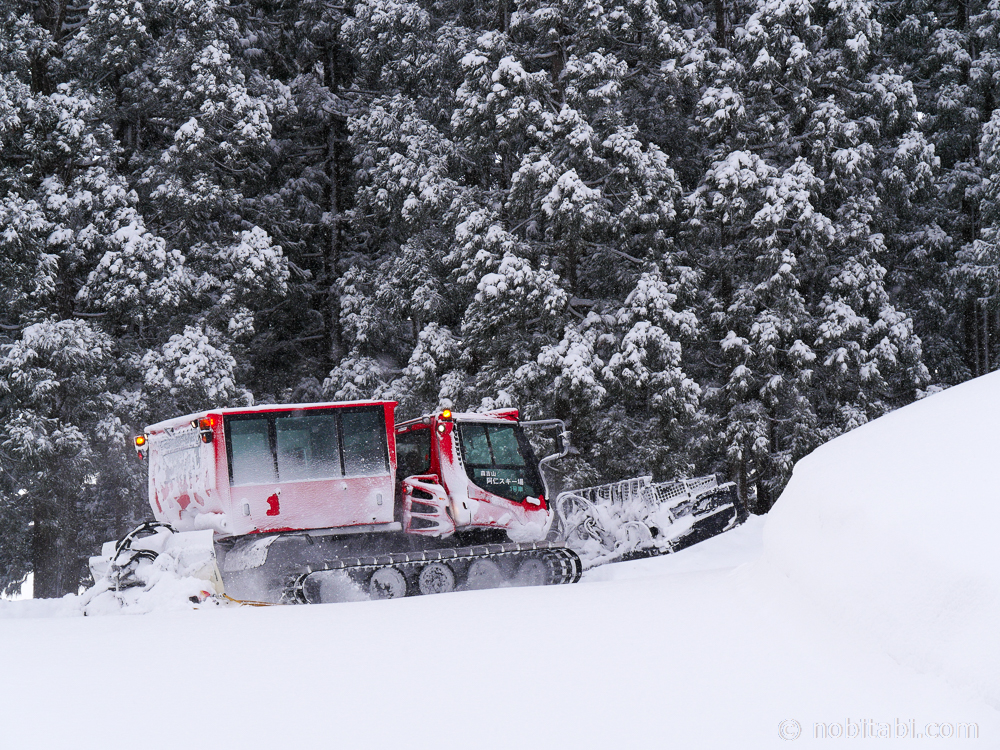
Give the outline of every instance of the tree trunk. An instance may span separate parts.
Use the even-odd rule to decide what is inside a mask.
[[[325,260],[324,276],[326,287],[326,370],[332,369],[344,355],[340,317],[340,298],[335,284],[341,273],[342,243],[341,189],[340,164],[343,157],[341,144],[344,133],[343,122],[339,115],[332,114],[328,125],[326,162],[328,183],[327,206],[330,222]],[[339,47],[334,43],[328,46],[324,70],[324,83],[331,94],[338,95],[341,87],[340,72],[338,61]]]
[[[63,596],[61,554],[58,515],[47,501],[36,499],[33,508],[33,531],[31,539],[31,557],[33,576],[33,598],[55,598]]]
[[[727,42],[726,21],[726,13],[725,0],[715,0],[715,39],[718,47],[726,47]]]
[[[764,483],[759,475],[755,483],[756,495],[756,501],[753,513],[757,515],[762,515],[767,513],[773,505],[774,501],[768,488]]]
[[[963,327],[965,343],[965,355],[966,363],[973,377],[977,377],[983,373],[980,362],[979,331],[979,318],[977,314],[975,299],[968,299],[963,306]]]
[[[735,475],[733,478],[736,484],[737,493],[740,503],[752,513],[757,513],[756,509],[750,505],[749,494],[749,481],[746,456],[746,449],[743,450],[735,468]]]
[[[982,321],[981,329],[982,349],[983,375],[991,371],[990,344],[990,320],[988,307],[984,299],[982,306],[982,313],[981,317]]]

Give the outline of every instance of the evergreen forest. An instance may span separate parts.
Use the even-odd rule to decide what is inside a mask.
[[[779,496],[796,461],[827,440],[919,398],[997,368],[1000,355],[1000,0],[3,0],[0,20],[0,591],[14,592],[32,571],[36,597],[75,592],[86,576],[86,558],[149,515],[144,467],[130,442],[149,423],[210,407],[390,397],[404,419],[444,406],[471,412],[516,405],[525,417],[567,419],[578,450],[563,479],[578,486],[651,473],[657,480],[713,473],[733,482],[755,512],[764,514]]]

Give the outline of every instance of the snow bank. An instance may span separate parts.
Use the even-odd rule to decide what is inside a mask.
[[[32,599],[0,601],[0,619],[20,619],[76,616],[81,614],[78,597],[69,594],[59,599]]]
[[[767,518],[762,565],[785,575],[797,593],[805,595],[842,625],[875,640],[894,659],[917,670],[940,676],[962,689],[974,691],[991,706],[1000,707],[1000,521],[1000,490],[996,473],[1000,448],[1000,373],[991,374],[940,393],[874,421],[823,446],[797,464],[791,482]]]
[[[1000,736],[1000,713],[929,674],[916,674],[875,647],[831,626],[827,618],[747,563],[759,558],[766,519],[752,518],[744,526],[673,555],[603,566],[572,586],[510,588],[347,604],[254,608],[193,605],[201,611],[155,609],[142,617],[56,617],[81,612],[69,600],[12,602],[0,607],[0,663],[9,679],[0,680],[0,723],[4,728],[2,748],[72,748],[76,750],[192,750],[300,748],[479,750],[613,750],[644,747],[767,750],[810,745],[820,723],[859,721],[974,722],[984,748]],[[789,744],[779,731],[799,725],[805,742]],[[937,740],[934,747],[971,746],[965,739]]]

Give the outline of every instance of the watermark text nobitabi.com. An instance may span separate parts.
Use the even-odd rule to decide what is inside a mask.
[[[979,739],[979,725],[975,722],[952,721],[948,722],[924,722],[913,719],[902,719],[898,718],[888,721],[881,721],[874,719],[857,719],[847,718],[842,721],[801,723],[794,719],[784,719],[778,723],[778,734],[782,739],[792,741],[803,737],[813,739]]]

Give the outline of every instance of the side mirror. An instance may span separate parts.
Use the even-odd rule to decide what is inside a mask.
[[[569,430],[565,430],[559,433],[560,449],[560,453],[563,455],[580,455],[580,451],[571,443],[571,434]]]

